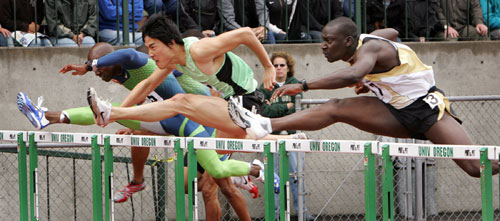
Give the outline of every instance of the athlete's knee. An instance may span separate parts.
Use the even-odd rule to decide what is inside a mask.
[[[228,200],[233,197],[235,196],[237,190],[235,186],[228,182],[226,182],[226,185],[219,186],[220,189],[223,194]]]
[[[479,160],[457,160],[455,161],[460,167],[460,168],[470,176],[472,177],[479,178],[480,176],[480,164]]]
[[[189,110],[194,111],[195,109],[194,104],[193,106],[194,102],[196,96],[191,94],[178,94],[171,98],[176,103],[178,107],[183,109],[184,110]]]
[[[210,169],[205,168],[206,172],[208,172],[209,175],[216,179],[224,178],[227,177],[227,174],[224,169],[220,168],[208,168]]]
[[[330,99],[325,105],[321,105],[320,107],[323,112],[328,115],[332,118],[336,118],[338,116],[339,112],[345,104],[347,102],[343,99],[339,99],[335,98],[334,99]]]

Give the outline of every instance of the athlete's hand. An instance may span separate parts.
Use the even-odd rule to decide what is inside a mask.
[[[269,67],[271,68],[266,68],[264,72],[264,77],[263,81],[264,87],[265,89],[271,91],[274,89],[274,85],[276,84],[276,78],[275,80],[276,73],[274,67],[274,66]]]
[[[302,92],[303,91],[302,84],[298,83],[294,83],[296,84],[287,84],[280,87],[275,90],[271,98],[271,100],[273,100],[284,95],[295,95]]]
[[[366,87],[362,81],[359,82],[348,87],[354,87],[354,90],[356,94],[367,93],[370,91],[368,87]]]
[[[129,128],[125,129],[121,129],[116,132],[116,134],[121,135],[133,135],[135,130],[131,129],[127,129]]]
[[[70,71],[75,71],[70,74],[74,75],[82,75],[86,74],[87,70],[87,65],[79,65],[67,64],[69,65],[65,65],[59,72],[64,74]]]

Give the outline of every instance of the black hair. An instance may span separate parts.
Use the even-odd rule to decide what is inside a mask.
[[[328,27],[338,26],[340,31],[344,34],[345,37],[352,36],[355,40],[358,36],[358,32],[356,24],[350,18],[346,17],[339,17],[333,20],[332,20],[325,25],[325,28]]]
[[[174,22],[170,19],[163,13],[157,13],[148,18],[148,19],[144,24],[142,28],[142,37],[144,42],[146,36],[152,38],[157,39],[164,43],[165,45],[170,46],[173,39],[176,44],[184,45],[181,35],[178,28]]]
[[[197,29],[190,29],[186,30],[183,34],[182,32],[182,38],[191,37],[196,37],[200,39],[201,39],[205,37],[201,31]]]

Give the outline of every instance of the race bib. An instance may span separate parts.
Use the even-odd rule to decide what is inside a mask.
[[[433,109],[437,106],[442,105],[440,104],[444,105],[443,97],[438,94],[439,93],[434,92],[433,93],[429,93],[423,100],[425,102],[429,105],[431,109]]]

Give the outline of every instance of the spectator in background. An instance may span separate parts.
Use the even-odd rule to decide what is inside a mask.
[[[343,12],[345,17],[349,17],[350,18],[354,21],[355,21],[355,0],[343,0],[342,6],[343,8]]]
[[[271,61],[275,68],[276,72],[276,79],[277,83],[272,91],[266,90],[262,84],[259,89],[264,94],[265,102],[260,115],[272,118],[282,117],[295,112],[295,101],[296,95],[291,96],[285,95],[271,101],[271,96],[276,89],[286,84],[300,83],[294,76],[294,67],[295,63],[293,58],[288,53],[279,51],[272,54]],[[298,214],[298,182],[294,177],[290,177],[290,184],[293,200],[293,207]],[[289,152],[289,173],[296,173],[298,166],[298,156],[297,152]],[[279,173],[279,158],[277,153],[274,158],[275,172]],[[296,134],[295,129],[290,131],[274,131],[273,134]],[[308,215],[305,205],[305,198],[303,204],[305,213],[304,217],[308,220],[315,220],[309,213]],[[279,213],[279,195],[275,195],[276,208],[276,212]],[[301,162],[305,162],[303,158]],[[302,93],[300,93],[301,97]]]
[[[158,12],[163,11],[167,14],[172,15],[176,14],[177,10],[177,0],[143,0],[144,8],[148,14],[150,16]]]
[[[241,28],[242,27],[250,27],[260,41],[264,41],[267,43],[273,44],[276,43],[274,36],[268,33],[269,23],[269,17],[264,8],[264,4],[263,0],[222,0],[222,12],[224,31],[229,31]]]
[[[404,33],[399,35],[408,40],[424,42],[426,37],[436,37],[438,34],[443,32],[443,27],[440,22],[438,16],[439,8],[439,4],[438,0],[414,0],[407,2],[408,17],[408,36]]]
[[[309,4],[309,10],[311,15],[309,23],[310,24],[309,33],[311,37],[313,42],[321,42],[322,40],[321,33],[324,25],[326,25],[329,21],[341,16],[342,16],[342,7],[340,1],[336,0],[326,0],[328,1],[320,0],[311,0]]]
[[[479,0],[440,0],[440,9],[438,13],[441,25],[443,26],[444,31],[438,34],[438,36],[447,40],[487,40],[488,27],[484,25],[483,14]],[[466,13],[470,11],[470,15]]]
[[[499,39],[500,27],[500,1],[498,0],[480,0],[481,5],[483,13],[483,17],[485,22],[485,24],[487,24],[490,31],[490,35],[492,40],[497,40]]]
[[[0,25],[0,47],[12,46],[13,42],[12,44],[11,32],[8,30],[4,28]]]
[[[279,28],[279,32],[274,32],[274,35],[277,42],[283,41],[287,38],[293,42],[311,42],[311,37],[307,31],[307,20],[309,15],[309,21],[314,19],[311,14],[307,12],[307,0],[266,0],[266,4],[269,9],[270,22],[275,25]]]
[[[45,0],[45,6],[46,20],[48,28],[47,32],[56,46],[67,46],[71,47],[84,46],[91,46],[95,44],[95,40],[97,29],[97,8],[95,0]]]
[[[375,30],[387,28],[393,28],[399,32],[398,41],[400,41],[400,38],[404,38],[405,33],[404,24],[404,2],[401,0],[367,0],[366,5],[367,22],[366,33],[370,33]]]
[[[99,40],[103,42],[107,42],[114,45],[123,44],[123,31],[122,4],[122,0],[115,0],[116,1],[109,0],[98,0],[99,8]],[[140,22],[143,18],[143,0],[129,0],[128,10],[129,16],[129,38],[130,42],[136,45],[143,45],[142,34],[139,32],[137,32],[138,28],[137,22]],[[119,19],[119,38],[117,38],[117,24],[116,20]],[[117,1],[118,1],[119,14],[117,16],[116,5]],[[135,36],[132,35],[135,29]],[[134,11],[134,15],[132,17],[132,11]],[[132,7],[132,2],[134,3],[134,7]]]
[[[42,0],[37,1],[35,6],[35,1],[25,0],[16,0],[14,6],[14,1],[10,0],[0,0],[0,23],[4,29],[6,29],[11,32],[20,31],[15,33],[16,41],[17,44],[22,44],[23,41],[25,45],[30,47],[39,46],[52,46],[52,45],[49,39],[44,37],[41,33],[36,33],[40,31],[40,24],[44,17],[44,4]],[[27,38],[34,35],[26,35],[26,33],[31,34],[36,34],[37,40],[32,37],[27,41],[22,40],[24,35]],[[37,14],[35,19],[35,9]],[[16,14],[14,18],[14,10]]]
[[[220,0],[181,0],[183,6],[186,12],[194,21],[199,27],[205,37],[210,37],[214,36],[223,32],[223,28],[220,28],[220,16],[218,12],[218,8],[220,7]]]

